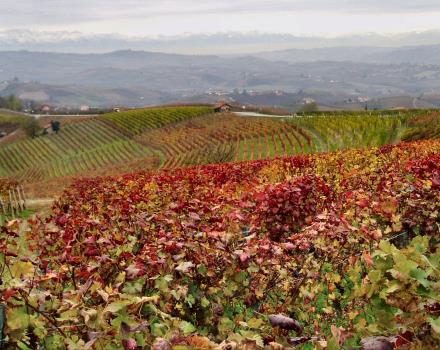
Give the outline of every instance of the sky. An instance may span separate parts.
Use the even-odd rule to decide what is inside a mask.
[[[391,34],[416,31],[440,30],[440,0],[258,0],[98,0],[0,0],[0,31],[22,29],[40,31],[77,31],[90,34],[114,33],[127,36],[169,36],[198,33],[242,32],[285,33],[300,35],[334,36],[363,33]]]

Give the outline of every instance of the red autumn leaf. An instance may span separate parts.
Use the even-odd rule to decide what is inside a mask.
[[[248,254],[247,253],[243,253],[239,255],[239,258],[242,263],[244,263],[250,258]]]
[[[135,339],[131,338],[127,339],[122,340],[122,344],[124,348],[124,350],[136,350],[137,348],[137,343]]]
[[[364,261],[368,267],[372,266],[374,263],[374,262],[370,254],[366,251],[367,252],[364,252],[362,256]]]
[[[98,248],[94,248],[90,247],[89,248],[88,247],[84,253],[84,255],[89,257],[98,256],[100,255],[100,250]]]
[[[4,301],[8,301],[8,299],[17,294],[17,291],[13,289],[9,288],[2,292],[2,297]]]

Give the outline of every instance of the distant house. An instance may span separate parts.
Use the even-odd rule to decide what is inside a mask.
[[[113,112],[119,112],[122,110],[118,107],[114,107],[116,108],[113,108]]]
[[[90,111],[90,107],[86,105],[84,105],[80,107],[80,111],[82,112],[86,112]]]
[[[0,131],[0,138],[7,136],[7,133],[4,131]]]
[[[41,107],[41,111],[44,113],[49,113],[51,110],[51,106],[47,105],[42,105]]]
[[[315,103],[315,100],[313,98],[309,97],[305,97],[304,99],[303,97],[303,101],[302,99],[304,105],[306,105],[310,104]]]
[[[216,113],[226,113],[231,111],[232,107],[231,105],[225,102],[221,102],[223,103],[217,103],[219,104],[215,105],[214,110]]]

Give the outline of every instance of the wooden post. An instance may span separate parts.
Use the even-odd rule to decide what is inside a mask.
[[[24,209],[24,202],[21,195],[20,187],[18,186],[17,185],[16,190],[18,200],[18,204],[20,208],[21,211],[24,211],[25,207]]]
[[[17,215],[22,211],[21,209],[21,205],[18,198],[17,197],[16,189],[11,189],[14,203],[15,210],[16,208]]]
[[[22,193],[23,206],[26,211],[27,208],[26,201],[26,197],[24,189],[22,185],[20,185],[21,195]]]
[[[9,206],[11,213],[13,219],[15,219],[15,214],[14,210],[13,201],[12,197],[11,190],[8,190],[9,196]]]
[[[0,206],[5,217],[6,217],[7,214],[6,209],[6,205],[1,196],[0,197]]]

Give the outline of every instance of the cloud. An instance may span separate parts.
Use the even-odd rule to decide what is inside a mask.
[[[343,16],[390,16],[394,17],[398,14],[420,16],[425,13],[440,13],[440,1],[436,0],[280,0],[139,0],[0,0],[0,29],[24,28],[41,30],[60,29],[98,32],[119,31],[129,34],[135,33],[134,26],[144,26],[146,31],[154,26],[155,33],[162,32],[167,33],[172,31],[167,27],[173,27],[172,32],[183,31],[209,31],[223,30],[225,24],[218,24],[218,16],[242,17],[243,30],[259,30],[259,22],[264,22],[265,28],[271,28],[271,22],[275,31],[282,27],[277,21],[289,19],[287,14],[298,15],[305,12],[308,19],[318,21],[326,16],[339,19]],[[240,26],[236,26],[232,30],[240,30]],[[394,25],[390,21],[390,29]]]

